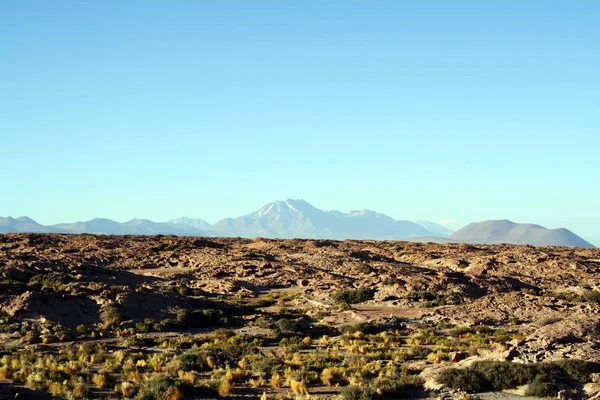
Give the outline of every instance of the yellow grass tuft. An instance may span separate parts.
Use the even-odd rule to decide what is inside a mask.
[[[109,379],[108,374],[104,373],[97,373],[99,374],[95,374],[92,378],[92,381],[97,388],[103,388],[107,387]]]
[[[266,382],[265,381],[262,377],[257,378],[259,379],[251,379],[249,380],[249,384],[254,388],[259,388],[264,386]]]
[[[230,380],[224,379],[223,379],[218,389],[218,391],[219,395],[223,396],[227,396],[233,393],[234,385]]]
[[[67,387],[63,384],[56,382],[50,382],[48,385],[48,391],[51,395],[59,397],[65,397]]]
[[[78,382],[78,383],[74,385],[71,398],[78,399],[88,399],[88,393],[84,383],[80,382]]]
[[[290,385],[292,392],[296,394],[304,395],[308,395],[308,390],[306,385],[303,381],[301,382],[295,380],[291,380]]]
[[[206,362],[209,368],[212,370],[217,366],[216,360],[211,356],[209,356],[206,358]]]
[[[114,359],[118,361],[119,363],[123,363],[124,360],[126,356],[125,352],[123,350],[119,350],[115,352],[114,351],[113,357],[114,355]]]
[[[178,388],[174,386],[171,386],[167,391],[166,396],[166,400],[183,400],[184,398],[183,392]]]
[[[227,368],[226,372],[223,378],[225,380],[229,381],[233,381],[235,377],[235,376],[232,370],[228,368]]]
[[[10,368],[9,367],[5,365],[6,366],[0,367],[0,379],[4,379],[7,380],[12,378],[12,372]]]
[[[281,376],[276,372],[272,374],[270,381],[270,383],[273,388],[279,388],[282,386],[281,383]]]
[[[127,382],[123,382],[118,384],[115,386],[115,392],[119,393],[125,397],[131,397],[134,393],[135,389],[135,385],[133,383]]]
[[[343,369],[336,367],[326,367],[328,368],[324,368],[321,374],[321,381],[324,385],[328,386],[332,386],[333,384],[333,380],[337,377],[341,377],[345,375],[345,371]]]
[[[189,371],[185,371],[179,370],[178,373],[178,377],[183,381],[189,384],[194,385],[196,380],[196,376],[193,372]]]

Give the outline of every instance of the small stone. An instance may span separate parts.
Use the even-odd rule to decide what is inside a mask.
[[[461,361],[467,358],[468,357],[468,353],[464,352],[453,352],[451,356],[451,362],[454,363]]]

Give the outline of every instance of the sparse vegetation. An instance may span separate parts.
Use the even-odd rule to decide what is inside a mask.
[[[352,304],[356,304],[361,303],[373,299],[374,295],[372,291],[362,288],[361,289],[351,290],[339,290],[333,293],[332,297],[336,302],[341,303]]]
[[[554,381],[565,380],[580,383],[591,382],[591,374],[600,371],[600,364],[577,360],[563,360],[555,362],[544,362],[533,364],[521,364],[509,362],[478,362],[465,369],[447,369],[442,371],[438,377],[438,382],[454,389],[464,390],[468,393],[475,393],[487,391],[496,391],[508,389],[527,384],[531,384],[530,395],[543,397],[548,396],[555,396],[557,392],[549,393],[555,388]]]
[[[542,331],[554,336],[554,327],[539,329],[565,318],[581,327],[558,338],[548,337],[549,352],[571,346],[581,355],[583,344],[598,340],[594,329],[599,293],[594,286],[559,288],[548,285],[547,269],[532,278],[519,266],[519,280],[501,270],[502,262],[510,263],[519,253],[502,258],[502,250],[485,251],[471,246],[449,245],[429,254],[429,245],[412,244],[340,242],[215,239],[195,239],[170,237],[75,237],[90,246],[80,249],[72,237],[13,257],[13,243],[0,234],[0,339],[0,378],[16,386],[47,392],[62,399],[158,399],[260,397],[264,399],[331,398],[358,399],[408,398],[425,395],[420,372],[440,368],[439,380],[447,387],[472,393],[507,389],[527,383],[527,395],[555,397],[559,387],[589,382],[598,369],[595,363],[572,360],[528,364],[471,361],[468,368],[453,368],[455,362],[491,352],[503,352]],[[471,275],[435,264],[457,252],[454,260],[469,260],[469,271],[477,271],[482,264],[475,254],[494,258],[494,274]],[[589,268],[588,283],[595,272],[594,262],[580,262],[581,268]],[[522,302],[534,302],[533,307],[520,309]],[[420,260],[431,256],[425,268]],[[27,242],[29,236],[16,236]]]

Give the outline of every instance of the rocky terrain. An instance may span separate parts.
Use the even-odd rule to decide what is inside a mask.
[[[189,399],[228,397],[292,398],[296,397],[360,399],[383,398],[517,398],[523,395],[538,397],[591,398],[598,395],[600,372],[600,249],[499,245],[433,244],[390,241],[281,240],[154,236],[120,236],[41,234],[0,234],[0,398],[84,398]]]

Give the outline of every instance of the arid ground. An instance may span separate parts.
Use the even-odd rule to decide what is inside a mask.
[[[600,269],[600,249],[495,245],[428,244],[388,241],[271,240],[161,236],[112,236],[41,234],[0,234],[0,398],[32,398],[195,399],[208,398],[324,398],[363,399],[388,398],[501,399],[533,397],[593,398],[600,394]]]

